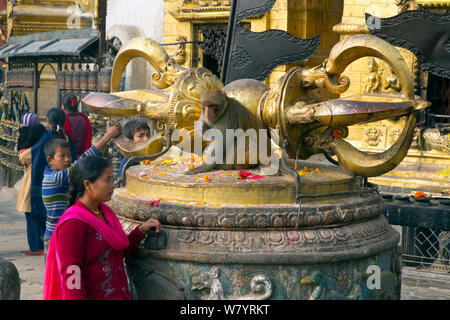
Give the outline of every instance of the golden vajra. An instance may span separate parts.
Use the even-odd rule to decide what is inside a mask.
[[[169,138],[165,129],[182,129],[193,136],[194,121],[199,119],[201,112],[200,97],[207,89],[223,89],[226,94],[240,102],[261,120],[265,128],[280,130],[280,141],[287,141],[286,151],[293,158],[306,159],[317,153],[336,154],[340,166],[347,172],[363,176],[379,176],[395,168],[405,157],[413,138],[417,112],[428,107],[430,103],[415,96],[412,78],[404,60],[398,51],[386,41],[370,35],[356,35],[342,40],[333,47],[328,58],[320,65],[310,69],[298,67],[292,68],[270,88],[260,81],[245,79],[232,82],[226,86],[206,68],[185,69],[176,63],[156,41],[144,38],[135,38],[121,48],[115,59],[111,79],[111,94],[93,93],[82,100],[94,112],[108,117],[141,116],[155,120],[160,132],[144,143],[136,143],[122,136],[116,140],[116,144],[123,155],[127,157],[157,154],[163,149]],[[347,66],[357,59],[370,56],[384,60],[399,79],[402,91],[398,93],[374,93],[357,95],[325,101],[323,96],[343,93],[349,88],[350,80],[342,74]],[[348,126],[396,117],[406,116],[405,126],[397,141],[386,151],[376,154],[362,152],[344,140],[348,131]],[[144,57],[157,70],[152,76],[152,85],[165,91],[141,90],[117,92],[121,76],[130,60],[136,57]]]

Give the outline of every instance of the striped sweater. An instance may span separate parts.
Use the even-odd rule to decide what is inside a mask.
[[[46,229],[44,235],[44,241],[49,241],[57,223],[62,215],[68,207],[69,199],[69,176],[70,170],[73,168],[74,162],[71,167],[61,170],[51,170],[48,166],[45,168],[42,186],[42,199],[47,212],[46,225]],[[101,155],[94,145],[79,157],[81,158],[88,156],[101,156]]]

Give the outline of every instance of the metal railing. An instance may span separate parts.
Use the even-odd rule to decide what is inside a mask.
[[[403,262],[405,266],[415,267],[424,271],[428,271],[450,273],[450,231],[419,227],[403,227],[402,251]]]

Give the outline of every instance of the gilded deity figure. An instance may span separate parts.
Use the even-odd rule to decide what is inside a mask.
[[[390,71],[388,75],[386,77],[386,83],[384,87],[383,88],[389,92],[401,92],[402,87],[400,82],[399,81],[392,68],[390,67],[389,69]]]
[[[380,92],[382,81],[381,76],[378,71],[378,65],[374,58],[369,59],[369,70],[370,72],[367,79],[367,84],[365,90],[366,93],[371,93]]]

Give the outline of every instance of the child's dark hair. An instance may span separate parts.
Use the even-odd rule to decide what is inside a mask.
[[[69,144],[66,140],[62,139],[53,139],[51,140],[45,144],[44,149],[44,153],[47,160],[48,157],[53,158],[54,158],[54,156],[56,148],[60,147],[61,148],[69,148],[70,150],[70,146]]]
[[[108,160],[101,157],[93,156],[86,156],[76,162],[69,174],[69,200],[70,206],[72,205],[84,194],[85,190],[84,181],[87,180],[93,184],[103,173],[111,164]]]
[[[65,95],[62,100],[62,104],[65,108],[66,110],[71,111],[78,111],[78,101],[77,97],[73,94],[71,93],[69,93]]]
[[[141,120],[129,120],[123,127],[123,134],[128,138],[132,140],[135,133],[139,130],[144,129],[150,131],[150,128],[146,122]]]
[[[66,139],[66,136],[63,130],[66,120],[66,116],[64,112],[61,108],[52,108],[48,111],[47,115],[47,119],[50,124],[51,125],[53,134],[55,139],[59,138],[60,139]]]

